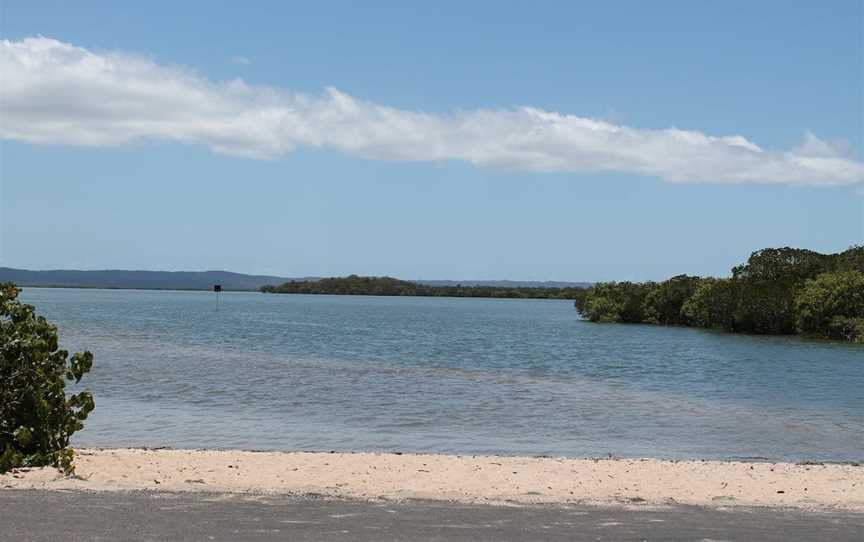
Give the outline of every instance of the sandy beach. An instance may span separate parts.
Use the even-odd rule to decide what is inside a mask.
[[[856,465],[728,462],[724,461],[677,461],[650,459],[580,459],[378,453],[265,452],[157,449],[78,449],[75,476],[65,477],[53,469],[25,469],[0,476],[0,487],[7,489],[45,489],[54,490],[203,492],[257,494],[308,495],[368,499],[428,499],[472,503],[558,503],[642,505],[689,504],[703,506],[764,506],[864,512],[864,467]]]

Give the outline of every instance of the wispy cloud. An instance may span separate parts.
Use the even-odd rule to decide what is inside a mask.
[[[674,182],[789,183],[820,185],[849,185],[862,183],[864,167],[839,146],[808,133],[801,146],[787,150],[766,150],[740,135],[715,136],[677,128],[639,129],[606,121],[525,107],[463,111],[441,114],[405,110],[356,99],[331,87],[321,95],[311,96],[271,87],[251,86],[239,80],[215,83],[188,69],[163,65],[143,56],[118,52],[96,52],[44,37],[0,42],[0,114],[0,137],[30,142],[82,145],[116,145],[144,139],[153,139],[205,145],[217,152],[256,158],[280,157],[301,146],[329,148],[368,159],[419,161],[463,160],[479,166],[541,172],[622,172],[655,176]]]
[[[231,57],[231,62],[242,65],[247,65],[251,64],[251,59],[245,56],[241,55],[235,55]]]

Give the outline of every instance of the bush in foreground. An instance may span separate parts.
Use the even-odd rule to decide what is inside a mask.
[[[77,353],[69,357],[67,352],[58,348],[57,329],[43,317],[35,315],[33,307],[18,301],[19,290],[11,283],[0,284],[0,473],[17,467],[40,466],[54,466],[66,473],[73,473],[73,452],[69,445],[69,439],[73,433],[83,428],[83,422],[94,407],[93,397],[87,390],[67,396],[65,390],[66,380],[78,382],[92,367],[92,356],[90,352]]]

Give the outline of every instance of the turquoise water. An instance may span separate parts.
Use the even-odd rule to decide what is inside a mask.
[[[267,449],[408,451],[580,456],[616,455],[679,458],[751,458],[846,461],[864,458],[864,347],[786,337],[752,337],[656,326],[591,324],[580,320],[568,301],[274,295],[233,293],[192,292],[26,289],[21,297],[59,325],[62,345],[70,350],[87,348],[94,352],[96,365],[86,381],[95,393],[97,407],[75,444],[99,446],[156,446]]]

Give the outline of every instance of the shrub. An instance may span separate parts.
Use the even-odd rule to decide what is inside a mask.
[[[832,273],[824,273],[812,280],[808,281],[796,297],[797,320],[798,330],[803,334],[831,338],[864,342],[864,273],[853,271],[844,271]]]
[[[721,329],[729,331],[735,331],[734,313],[737,306],[739,297],[737,283],[730,279],[724,279],[708,278],[701,281],[690,298],[682,305],[682,312],[690,324],[699,327]]]
[[[735,331],[758,334],[793,334],[796,330],[795,305],[795,297],[798,285],[790,280],[777,279],[773,280],[732,280],[736,284],[739,296],[734,316]]]
[[[834,316],[829,322],[827,328],[827,332],[823,334],[824,337],[860,343],[864,343],[864,317],[854,318],[850,317]]]
[[[53,466],[68,474],[73,472],[73,452],[69,445],[70,435],[83,428],[83,422],[94,407],[93,397],[87,390],[67,396],[65,389],[66,380],[78,382],[91,369],[93,356],[90,352],[77,353],[69,357],[67,352],[58,348],[57,329],[43,317],[35,315],[33,307],[18,301],[19,290],[11,283],[0,284],[0,473],[16,467],[39,466]]]
[[[604,283],[598,283],[582,292],[576,299],[576,307],[583,316],[593,322],[611,322],[640,323],[644,321],[644,305],[646,296],[657,286],[653,283],[608,282]]]
[[[864,246],[853,246],[843,252],[836,255],[836,266],[835,271],[856,271],[864,274]]]
[[[758,282],[786,281],[798,283],[830,270],[833,262],[839,256],[822,254],[809,250],[784,247],[782,248],[767,248],[752,253],[747,262],[732,269],[733,278],[747,281]]]
[[[812,251],[786,247],[764,249],[753,253],[747,262],[732,269],[732,277],[727,279],[703,278],[680,275],[660,283],[601,282],[575,295],[575,306],[581,315],[594,322],[643,322],[665,325],[676,324],[758,334],[800,334],[864,343],[864,246],[854,246],[839,254],[822,254]]]
[[[652,290],[648,294],[645,299],[645,320],[650,323],[665,325],[685,325],[690,323],[690,319],[682,312],[682,308],[686,301],[689,300],[700,283],[701,278],[685,275],[679,275],[660,283]]]

